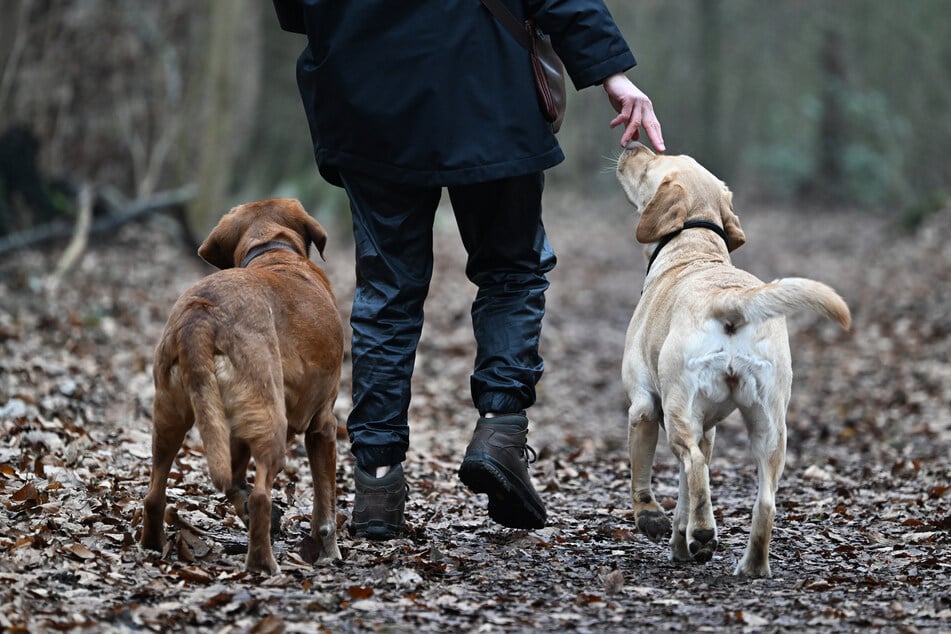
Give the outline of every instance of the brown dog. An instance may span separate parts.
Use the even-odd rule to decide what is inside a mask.
[[[739,408],[750,436],[750,448],[757,466],[759,484],[748,545],[733,574],[748,576],[770,576],[769,547],[775,512],[775,496],[785,459],[786,439],[785,417],[793,379],[785,315],[797,310],[811,310],[849,328],[850,314],[847,305],[830,287],[815,281],[789,277],[766,284],[731,264],[729,252],[745,243],[745,235],[733,210],[731,193],[721,181],[688,156],[657,155],[635,142],[619,158],[616,174],[627,197],[639,215],[636,238],[647,246],[649,261],[643,292],[628,328],[621,374],[630,400],[629,433],[633,505],[639,530],[653,540],[670,534],[672,526],[651,492],[651,472],[660,424],[665,428],[670,447],[680,463],[680,485],[670,545],[672,561],[709,561],[719,541],[710,498],[708,466],[713,448],[716,423]]]
[[[332,410],[338,391],[343,349],[342,325],[330,284],[324,272],[307,258],[311,242],[322,255],[327,239],[326,231],[294,199],[273,199],[238,206],[225,215],[198,250],[202,258],[220,269],[186,290],[173,307],[154,359],[153,456],[150,488],[145,501],[142,547],[155,550],[163,549],[167,475],[188,430],[197,424],[214,485],[226,495],[249,530],[246,569],[273,574],[279,570],[270,543],[271,493],[274,478],[284,466],[286,444],[293,435],[303,433],[315,487],[311,534],[320,546],[320,557],[337,559],[335,496],[337,422]],[[246,473],[251,457],[255,462],[254,488],[249,494]]]

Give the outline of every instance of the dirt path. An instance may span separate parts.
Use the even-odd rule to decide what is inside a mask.
[[[939,215],[913,235],[902,234],[880,218],[857,212],[739,211],[750,243],[736,253],[736,263],[764,278],[800,274],[829,282],[849,300],[856,323],[850,335],[808,315],[789,320],[796,377],[789,412],[789,456],[779,495],[770,580],[738,580],[729,575],[746,541],[756,481],[741,423],[728,418],[719,434],[710,476],[722,546],[708,565],[673,565],[664,547],[638,535],[630,510],[626,449],[626,402],[619,380],[621,344],[643,277],[643,257],[633,241],[633,221],[618,200],[598,205],[564,198],[551,204],[547,225],[558,255],[542,343],[547,365],[529,439],[540,455],[532,471],[550,509],[549,527],[532,532],[503,529],[487,521],[481,500],[468,495],[455,476],[474,419],[467,388],[473,350],[468,313],[472,289],[462,274],[464,255],[446,214],[438,229],[438,258],[414,385],[412,450],[407,466],[411,487],[407,538],[383,544],[354,541],[341,531],[342,562],[309,564],[310,481],[301,449],[296,446],[275,495],[285,510],[276,549],[283,574],[267,579],[242,573],[244,534],[208,480],[196,435],[176,464],[170,498],[176,513],[169,554],[151,559],[134,546],[148,473],[151,353],[173,300],[207,269],[176,247],[169,227],[159,222],[125,228],[113,239],[92,249],[59,293],[47,298],[41,286],[58,253],[31,251],[0,263],[0,498],[4,529],[0,537],[0,631],[220,631],[224,632],[503,631],[951,631],[951,464],[951,209]],[[333,226],[327,265],[345,314],[352,293],[351,248]],[[665,446],[659,449],[655,491],[668,508],[676,499],[676,467]],[[351,458],[341,441],[338,474],[340,521],[345,522],[352,497]]]

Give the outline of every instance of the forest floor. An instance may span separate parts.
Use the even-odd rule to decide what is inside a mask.
[[[376,632],[854,631],[951,632],[951,208],[934,215],[912,233],[886,218],[857,210],[738,209],[749,243],[735,253],[735,263],[761,277],[808,276],[832,284],[850,303],[855,324],[848,334],[810,314],[789,319],[795,376],[788,416],[789,453],[779,492],[769,579],[738,579],[730,575],[747,539],[756,484],[743,424],[733,416],[721,425],[711,466],[711,487],[722,544],[709,564],[670,563],[666,547],[639,535],[631,511],[626,444],[626,399],[620,384],[620,361],[625,330],[642,284],[645,262],[634,240],[634,218],[619,194],[602,204],[565,197],[551,200],[546,224],[560,261],[552,279],[542,343],[546,366],[528,440],[539,453],[531,473],[549,509],[548,526],[536,531],[508,530],[487,520],[484,497],[472,496],[455,475],[476,417],[467,394],[473,347],[468,310],[475,289],[463,278],[464,255],[449,213],[441,213],[436,232],[437,261],[414,383],[406,536],[379,544],[352,539],[346,529],[353,495],[352,462],[345,439],[338,443],[339,562],[309,562],[310,478],[300,443],[294,444],[274,496],[284,513],[275,549],[282,573],[268,578],[243,572],[244,531],[210,482],[195,432],[175,464],[170,492],[170,547],[164,556],[145,555],[136,546],[150,463],[151,355],[175,297],[210,270],[187,251],[172,225],[157,217],[97,240],[56,290],[47,286],[61,248],[22,251],[0,264],[0,631]],[[334,282],[345,324],[354,285],[349,231],[327,223],[331,238],[323,265]],[[676,501],[676,464],[662,440],[655,468],[655,493],[668,510]],[[338,415],[342,421],[348,408],[349,364],[345,363]]]

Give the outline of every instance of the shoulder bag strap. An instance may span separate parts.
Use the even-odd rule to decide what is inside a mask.
[[[532,51],[532,42],[529,33],[524,24],[520,22],[501,0],[481,0],[482,4],[487,8],[502,25],[519,43],[523,47],[527,50]]]

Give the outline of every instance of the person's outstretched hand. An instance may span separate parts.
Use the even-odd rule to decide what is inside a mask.
[[[618,73],[607,78],[603,83],[604,89],[608,96],[612,106],[618,114],[609,124],[613,128],[623,124],[624,129],[620,142],[621,147],[626,147],[630,141],[639,139],[639,128],[643,127],[654,149],[660,152],[665,151],[661,125],[654,112],[652,103],[646,94],[639,89],[622,73]]]

